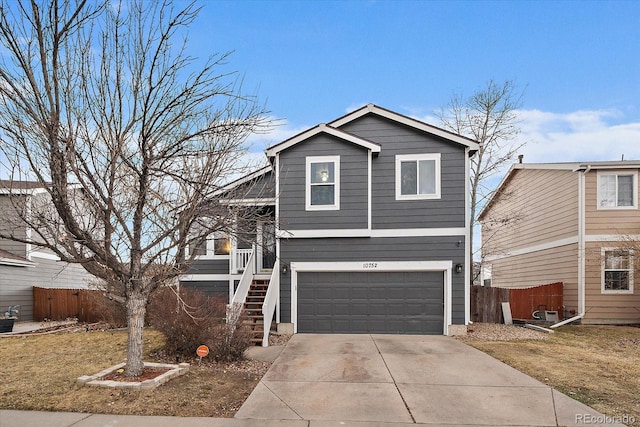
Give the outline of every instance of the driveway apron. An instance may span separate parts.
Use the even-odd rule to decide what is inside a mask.
[[[295,334],[236,415],[236,419],[297,420],[354,422],[497,425],[541,426],[578,425],[585,415],[600,416],[596,411],[556,391],[542,383],[467,345],[449,337],[437,336]]]

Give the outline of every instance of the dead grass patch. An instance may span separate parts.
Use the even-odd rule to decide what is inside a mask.
[[[153,390],[144,391],[120,390],[86,387],[76,384],[76,379],[83,375],[90,375],[125,360],[126,331],[94,331],[35,336],[4,338],[0,341],[0,358],[2,365],[0,372],[0,409],[86,412],[90,413],[209,417],[232,417],[253,389],[268,367],[268,363],[252,361],[242,361],[224,364],[209,362],[205,358],[200,366],[194,356],[193,360],[184,360],[192,365],[188,373]],[[162,359],[160,350],[164,344],[164,336],[157,331],[147,330],[144,337],[145,361],[176,362]]]
[[[626,416],[635,418],[635,423],[630,425],[640,426],[640,382],[640,328],[620,326],[566,326],[556,330],[547,340],[539,341],[528,340],[504,342],[476,340],[467,340],[466,343],[483,351],[519,370],[539,380],[609,416]]]

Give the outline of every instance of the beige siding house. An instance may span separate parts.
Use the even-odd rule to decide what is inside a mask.
[[[580,319],[584,323],[602,323],[619,324],[640,322],[640,286],[633,286],[640,262],[640,220],[638,180],[640,161],[528,164],[520,163],[513,165],[481,213],[483,253],[483,282],[497,287],[520,288],[561,281],[564,282],[564,317]]]

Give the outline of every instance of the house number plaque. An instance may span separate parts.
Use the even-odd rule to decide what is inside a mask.
[[[378,267],[378,263],[376,262],[366,262],[362,264],[363,269],[374,269]]]

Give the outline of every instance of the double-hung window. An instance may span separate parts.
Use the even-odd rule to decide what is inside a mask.
[[[438,199],[441,197],[440,180],[440,153],[432,153],[430,154],[396,155],[396,200],[429,199]]]
[[[599,172],[597,177],[598,185],[598,209],[632,209],[637,208],[637,172],[621,172],[617,173],[603,172]]]
[[[319,157],[306,157],[306,210],[339,210],[340,202],[340,156],[323,156]]]
[[[602,248],[602,293],[633,293],[633,252],[631,249],[617,248]]]

